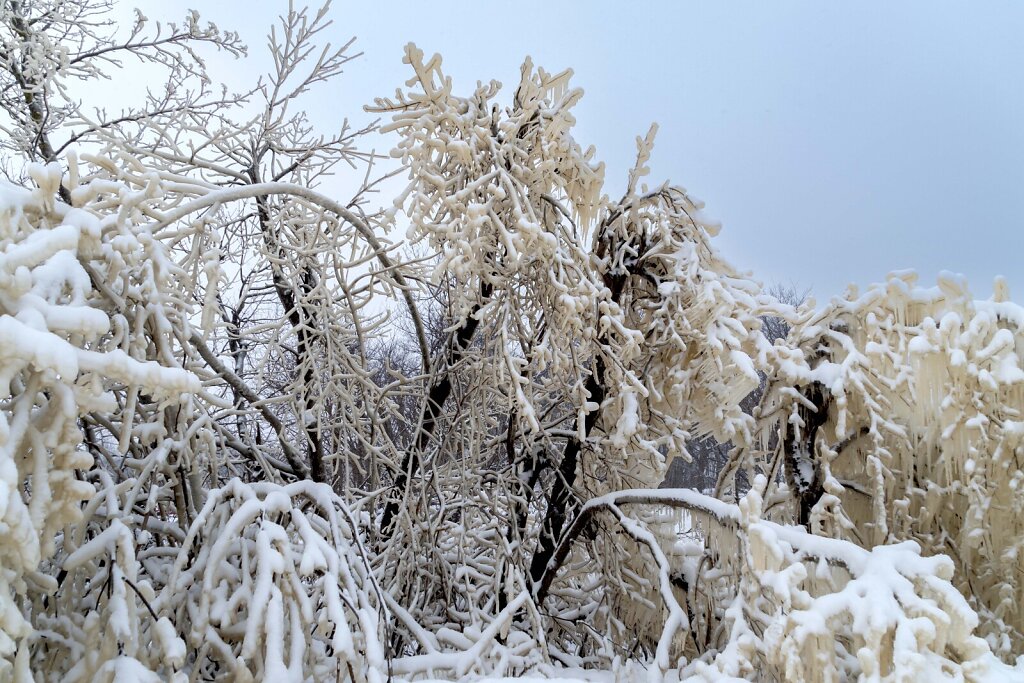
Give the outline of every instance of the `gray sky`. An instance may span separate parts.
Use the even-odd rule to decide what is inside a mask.
[[[312,116],[328,125],[346,113],[358,118],[360,107],[375,96],[391,94],[409,75],[401,61],[403,45],[412,40],[427,53],[440,52],[458,91],[469,94],[477,80],[497,79],[512,88],[525,55],[552,72],[571,66],[586,94],[576,110],[578,142],[596,145],[612,196],[620,193],[635,150],[634,139],[656,121],[661,125],[648,181],[673,180],[707,203],[706,213],[725,223],[717,245],[732,262],[766,283],[779,281],[811,288],[820,302],[842,291],[847,283],[869,284],[895,269],[914,268],[928,286],[942,269],[965,273],[977,298],[988,298],[995,274],[1007,276],[1014,299],[1024,300],[1024,7],[1020,2],[691,2],[444,1],[334,3],[332,37],[339,44],[354,35],[363,54],[335,86],[317,92]],[[248,62],[213,63],[222,74],[266,66],[263,35],[287,3],[280,1],[141,0],[137,3],[151,18],[174,17],[191,5],[223,28],[237,29],[251,46]]]

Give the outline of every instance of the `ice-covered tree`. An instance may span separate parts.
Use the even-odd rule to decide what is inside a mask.
[[[3,3],[3,102],[11,176],[25,181],[0,187],[0,677],[28,680],[380,680],[598,668],[662,679],[908,680],[932,675],[982,681],[1020,649],[1020,582],[1012,564],[1020,545],[1021,310],[1004,299],[975,303],[955,279],[922,291],[903,279],[819,309],[786,305],[734,270],[713,245],[718,227],[680,186],[644,184],[656,129],[640,139],[624,196],[609,199],[595,153],[575,140],[571,72],[551,74],[527,61],[510,91],[491,81],[461,96],[436,57],[407,46],[410,82],[372,107],[382,125],[321,135],[304,117],[303,97],[338,78],[350,52],[325,44],[329,12],[290,7],[270,35],[271,71],[240,95],[218,99],[177,87],[187,79],[206,84],[202,45],[242,54],[236,37],[198,22],[147,33],[144,19],[119,40],[101,2],[42,0]],[[71,79],[101,77],[122,55],[140,57],[169,74],[169,92],[113,118],[94,116],[67,94]],[[671,461],[705,437],[734,446],[716,498],[686,489],[657,489]],[[326,175],[355,166],[355,194],[341,200]],[[371,194],[393,176],[408,182],[377,208]],[[362,149],[379,132],[394,146],[389,162]],[[785,340],[766,329],[766,321],[791,328]],[[734,491],[739,469],[747,471],[743,496]],[[744,403],[766,381],[757,409]]]
[[[785,357],[776,365],[762,413],[766,435],[779,431],[778,447],[763,460],[772,480],[780,483],[779,500],[789,499],[798,522],[819,533],[848,539],[864,547],[910,539],[920,543],[927,553],[950,555],[957,568],[955,582],[983,617],[983,631],[994,649],[1005,656],[1020,651],[1024,622],[1018,554],[1024,541],[1024,465],[1020,426],[1024,383],[1024,311],[1009,300],[1005,283],[998,280],[991,300],[975,301],[961,277],[942,273],[935,288],[918,287],[914,274],[900,273],[859,295],[855,289],[818,311],[806,311],[792,331]]]

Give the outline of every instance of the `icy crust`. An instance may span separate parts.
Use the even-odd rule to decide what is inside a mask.
[[[953,580],[982,616],[981,631],[998,654],[1010,661],[1024,646],[1024,578],[1018,569],[1024,541],[1024,435],[1024,308],[1009,301],[1005,283],[997,280],[992,300],[974,300],[962,277],[943,272],[934,288],[918,287],[914,273],[898,273],[860,295],[854,290],[796,323],[786,347],[777,347],[777,360],[763,413],[778,415],[784,430],[800,432],[804,419],[800,415],[808,388],[822,387],[828,400],[827,417],[815,452],[826,494],[816,508],[814,525],[826,534],[851,538],[866,546],[912,538],[923,544],[926,554],[951,554],[957,566]]]
[[[0,182],[0,554],[0,678],[10,675],[16,662],[21,676],[28,665],[25,640],[33,631],[18,607],[18,597],[25,592],[25,577],[54,552],[54,538],[67,525],[81,519],[80,503],[95,494],[92,486],[75,475],[92,464],[92,458],[80,445],[82,437],[76,420],[87,411],[111,407],[115,400],[109,389],[119,386],[147,392],[157,400],[176,400],[181,393],[198,390],[198,380],[188,372],[135,357],[111,341],[111,307],[93,289],[89,266],[102,277],[110,274],[110,238],[132,240],[131,226],[122,226],[83,209],[73,209],[54,201],[61,177],[59,168],[34,166],[29,170],[38,187],[33,191]],[[132,248],[141,258],[147,250],[136,240]]]

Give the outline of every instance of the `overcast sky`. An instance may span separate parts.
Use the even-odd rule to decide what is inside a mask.
[[[496,79],[513,88],[525,55],[552,72],[571,66],[586,94],[577,109],[577,141],[596,145],[613,197],[620,193],[635,150],[634,139],[656,121],[660,126],[649,181],[671,180],[707,202],[706,212],[725,224],[717,245],[733,263],[764,281],[810,286],[820,302],[843,291],[846,284],[879,282],[891,270],[913,268],[929,286],[941,269],[965,273],[977,298],[988,298],[995,274],[1007,276],[1015,300],[1024,299],[1024,2],[1001,2],[617,2],[517,1],[513,2],[334,2],[332,39],[340,43],[355,35],[361,56],[335,86],[317,92],[312,114],[325,125],[400,86],[409,74],[401,62],[403,45],[414,40],[426,53],[440,52],[458,91],[469,94],[478,80]],[[253,55],[247,62],[216,65],[225,74],[264,67],[265,30],[288,4],[269,0],[201,2],[143,0],[137,3],[152,18],[175,16],[191,5],[223,27],[240,31]]]

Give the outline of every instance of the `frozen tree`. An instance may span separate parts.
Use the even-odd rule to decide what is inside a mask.
[[[3,105],[13,183],[0,185],[0,671],[0,679],[49,681],[248,680],[370,681],[602,669],[650,679],[912,680],[930,676],[979,681],[1002,672],[1020,649],[1020,538],[1021,310],[999,293],[978,303],[950,276],[935,290],[918,290],[906,276],[819,309],[784,301],[735,271],[712,244],[718,227],[682,187],[644,184],[656,128],[640,139],[622,198],[604,194],[604,167],[572,135],[580,89],[527,61],[510,92],[492,80],[461,96],[436,57],[407,45],[408,84],[370,107],[383,123],[321,135],[303,114],[303,98],[339,77],[352,47],[326,44],[329,11],[289,7],[268,37],[272,69],[238,96],[210,97],[202,46],[243,54],[236,37],[198,22],[149,30],[144,17],[120,40],[102,2],[39,1],[3,3]],[[169,91],[117,116],[93,115],[69,96],[68,82],[110,74],[120,58],[139,58],[168,75]],[[732,444],[716,497],[685,489],[658,489],[673,459],[699,457],[695,442]],[[355,193],[340,199],[325,178],[350,168]],[[406,183],[378,209],[373,194],[401,176]],[[378,132],[389,136],[390,161],[369,151]]]
[[[4,131],[3,150],[45,163],[53,162],[76,143],[94,138],[95,134],[155,123],[167,115],[187,111],[198,117],[232,101],[211,94],[203,60],[196,48],[205,44],[237,56],[245,53],[237,35],[200,22],[198,14],[191,11],[180,24],[154,24],[138,11],[128,32],[121,32],[109,15],[114,3],[108,0],[9,0],[0,6],[0,129]],[[110,79],[112,71],[128,60],[151,66],[155,80],[166,79],[166,88],[147,92],[143,103],[112,114],[102,106],[87,107],[74,96],[74,83]],[[58,188],[67,202],[66,189]]]
[[[782,433],[764,471],[783,472],[785,484],[778,493],[791,501],[798,522],[820,533],[849,539],[865,547],[913,538],[929,553],[950,555],[957,567],[957,584],[984,618],[983,631],[994,649],[1007,657],[1022,645],[1022,587],[1016,559],[1021,547],[1024,472],[1019,429],[1024,381],[1024,313],[1009,300],[1005,282],[997,281],[991,301],[975,301],[960,277],[943,273],[934,289],[917,288],[914,274],[898,273],[859,296],[855,289],[818,312],[807,311],[791,332],[792,349],[775,369],[763,411],[766,431]]]

